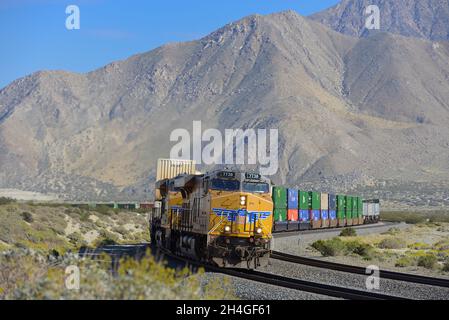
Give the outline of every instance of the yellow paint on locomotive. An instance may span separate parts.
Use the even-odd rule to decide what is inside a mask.
[[[179,213],[178,215],[179,210],[177,209],[182,208],[183,202],[182,194],[179,192],[175,192],[172,191],[168,192],[168,203],[167,220],[165,225],[163,225],[167,228],[170,228],[170,225],[174,228],[180,224],[181,215]]]
[[[235,237],[246,237],[257,235],[265,239],[271,239],[273,219],[273,205],[270,193],[265,194],[238,192],[216,191],[210,190],[211,200],[211,207],[209,225],[209,234],[218,236],[221,235],[227,235]],[[244,205],[240,204],[243,196],[246,200]],[[226,233],[225,229],[226,225],[230,227],[230,231]],[[260,228],[262,230],[261,234],[257,234],[256,230]]]

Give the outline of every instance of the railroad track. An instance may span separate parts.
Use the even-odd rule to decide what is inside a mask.
[[[366,275],[366,268],[355,266],[336,263],[307,258],[274,251],[271,254],[271,258],[273,259],[305,265],[314,267],[339,271],[356,274]],[[449,288],[449,279],[436,278],[425,276],[381,270],[379,276],[382,278],[400,281],[443,287]]]
[[[199,268],[203,268],[209,272],[214,272],[258,282],[296,290],[333,297],[352,300],[407,300],[406,298],[350,288],[335,286],[298,279],[267,273],[251,270],[229,269],[208,265],[183,257],[177,256],[165,250],[160,250],[160,252],[153,252],[158,255],[166,256],[178,261],[181,261],[187,265]],[[113,267],[115,267],[119,260],[124,257],[131,257],[138,258],[145,254],[150,246],[147,244],[126,246],[116,245],[106,246],[95,249],[85,250],[80,252],[80,256],[95,259],[100,259],[104,253],[111,256]]]
[[[180,257],[164,250],[163,253],[184,263],[198,267],[203,267],[206,271],[218,273],[263,283],[296,290],[323,295],[333,297],[351,300],[410,300],[406,298],[367,291],[330,285],[292,278],[290,278],[278,275],[251,270],[230,269],[217,267],[200,263],[184,257]]]
[[[305,230],[299,231],[287,231],[273,232],[273,238],[283,238],[295,236],[300,235],[319,234],[323,234],[342,231],[344,227],[338,228],[316,229]],[[357,226],[349,226],[346,228],[353,228],[356,230],[372,229],[382,227],[386,227],[390,226],[393,227],[402,223],[398,222],[392,222],[382,221],[377,223],[361,225]]]

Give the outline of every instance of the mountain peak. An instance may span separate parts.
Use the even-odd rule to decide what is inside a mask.
[[[443,40],[449,40],[449,1],[445,0],[408,0],[404,1],[392,0],[344,0],[333,7],[311,16],[310,18],[320,22],[339,32],[353,36],[364,37],[369,34],[369,30],[365,28],[365,23],[367,15],[365,13],[366,8],[371,5],[378,5],[380,12],[380,25],[381,31],[394,33],[409,37],[423,38],[436,41]]]

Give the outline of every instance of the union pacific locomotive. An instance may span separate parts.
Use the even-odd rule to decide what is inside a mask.
[[[178,160],[161,160],[158,164],[158,178],[156,184],[156,202],[150,218],[150,223],[152,242],[158,246],[178,255],[184,256],[223,267],[240,268],[248,268],[253,269],[267,264],[269,259],[273,220],[273,205],[271,193],[271,183],[269,179],[256,173],[233,170],[221,170],[204,174],[193,171],[194,166],[186,169],[186,163]]]

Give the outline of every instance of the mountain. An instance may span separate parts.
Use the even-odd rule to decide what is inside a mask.
[[[273,177],[274,182],[341,192],[361,187],[382,185],[386,193],[391,186],[422,184],[444,184],[449,178],[449,129],[447,125],[449,118],[449,45],[443,42],[436,44],[429,41],[381,33],[361,39],[340,34],[319,23],[303,17],[292,11],[264,16],[254,15],[229,24],[198,41],[170,44],[85,74],[78,74],[61,71],[42,71],[15,81],[0,91],[0,187],[42,192],[54,192],[71,199],[141,199],[151,197],[156,159],[168,157],[171,149],[170,134],[174,129],[184,128],[192,132],[192,121],[202,120],[203,129],[216,128],[223,131],[228,128],[279,128],[279,173]],[[397,189],[393,200],[411,197],[408,190],[404,195]],[[439,198],[446,199],[444,192]]]
[[[449,1],[445,0],[407,0],[403,1],[397,0],[344,0],[335,6],[313,15],[309,18],[320,22],[328,26],[334,30],[352,36],[366,36],[371,33],[365,27],[366,18],[370,15],[366,15],[366,8],[371,5],[377,5],[380,11],[380,31],[398,34],[409,37],[414,37],[427,39],[436,41],[449,40]]]

